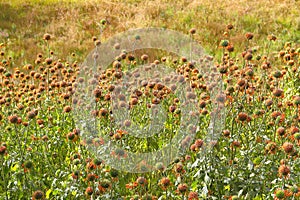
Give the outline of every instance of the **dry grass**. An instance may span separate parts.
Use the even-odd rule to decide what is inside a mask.
[[[25,51],[14,56],[17,61],[28,57],[28,62],[32,62],[35,54],[40,50],[38,46],[44,33],[48,32],[54,36],[52,47],[56,50],[57,56],[65,55],[75,52],[83,58],[93,47],[91,37],[95,35],[99,37],[99,31],[96,23],[105,18],[109,23],[109,25],[102,35],[102,39],[106,38],[121,31],[124,31],[132,28],[153,26],[158,27],[164,27],[181,31],[186,33],[191,27],[196,27],[198,31],[196,36],[210,53],[214,53],[225,29],[226,24],[230,23],[234,24],[237,34],[232,36],[232,42],[240,44],[243,40],[243,34],[247,31],[251,31],[263,37],[271,33],[284,37],[288,36],[293,37],[294,31],[291,27],[299,27],[299,22],[298,11],[300,6],[298,1],[248,1],[244,0],[232,1],[215,0],[213,4],[209,1],[189,0],[181,0],[177,1],[169,0],[148,0],[144,1],[138,0],[111,0],[113,1],[103,0],[99,1],[95,0],[82,1],[66,0],[62,1],[56,0],[46,1],[36,0],[32,1],[20,0],[13,0],[8,3],[3,0],[1,0],[0,6],[3,11],[0,17],[0,26],[2,30],[7,30],[15,44],[13,50],[24,49]],[[283,29],[289,29],[289,34],[282,34]]]

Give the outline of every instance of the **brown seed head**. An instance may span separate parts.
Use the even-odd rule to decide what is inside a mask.
[[[47,41],[51,39],[51,35],[49,33],[45,33],[47,34],[44,34],[43,39]]]
[[[177,188],[180,193],[185,193],[186,192],[188,188],[187,184],[183,183],[184,184],[179,184]]]
[[[229,24],[225,27],[229,30],[230,30],[234,28],[235,27],[231,24]]]
[[[42,191],[38,190],[34,192],[32,196],[32,198],[33,200],[42,199],[44,198],[44,193]]]
[[[285,142],[282,146],[282,147],[285,152],[285,153],[289,153],[293,152],[293,144],[288,142]]]
[[[253,39],[254,36],[253,33],[249,32],[245,34],[246,39],[249,40]]]
[[[69,106],[65,106],[63,110],[65,110],[63,111],[67,113],[71,112],[72,108]]]
[[[282,176],[287,176],[290,172],[290,168],[286,165],[281,165],[278,169],[279,174],[284,175]]]
[[[196,33],[196,29],[195,28],[191,28],[189,31],[189,33],[193,35],[194,34]]]
[[[17,123],[18,121],[18,116],[14,115],[10,116],[9,115],[8,119],[10,123]]]
[[[241,121],[246,121],[248,119],[248,115],[244,112],[240,112],[238,115],[238,120]]]

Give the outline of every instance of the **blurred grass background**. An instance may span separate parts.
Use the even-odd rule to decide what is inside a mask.
[[[195,36],[209,53],[213,55],[217,53],[218,45],[223,36],[227,24],[234,24],[234,31],[229,38],[237,50],[243,47],[246,41],[244,35],[247,31],[255,33],[255,37],[252,45],[262,46],[267,45],[267,35],[272,34],[278,37],[277,44],[279,49],[287,41],[298,43],[300,38],[300,2],[293,0],[288,1],[278,0],[269,1],[253,0],[243,0],[229,1],[217,0],[213,1],[205,0],[113,0],[88,0],[84,1],[66,0],[34,0],[30,1],[22,0],[0,0],[0,42],[5,43],[10,49],[9,54],[17,64],[21,65],[33,62],[37,53],[44,49],[42,37],[45,32],[52,34],[51,47],[58,58],[65,58],[74,53],[82,60],[94,48],[92,37],[101,35],[97,24],[102,19],[107,19],[108,25],[101,37],[102,41],[114,34],[133,28],[149,27],[163,27],[187,33],[190,28],[194,27],[198,30]]]

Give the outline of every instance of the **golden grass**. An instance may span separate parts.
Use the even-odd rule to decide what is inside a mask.
[[[41,38],[44,33],[48,32],[54,36],[52,43],[52,47],[56,49],[58,56],[64,54],[69,54],[74,51],[79,55],[84,57],[93,46],[92,42],[90,38],[95,35],[99,37],[99,30],[96,23],[105,18],[110,23],[102,35],[103,39],[122,31],[132,28],[155,26],[173,29],[187,33],[190,28],[195,27],[197,28],[196,38],[212,53],[217,49],[217,45],[225,29],[226,24],[230,23],[234,24],[236,30],[236,34],[232,36],[232,43],[244,43],[243,34],[248,31],[253,32],[263,38],[272,33],[284,37],[282,30],[287,29],[289,34],[293,34],[300,21],[298,15],[298,11],[300,7],[300,1],[249,1],[245,0],[229,1],[217,0],[212,2],[207,0],[126,0],[114,0],[110,1],[106,0],[89,0],[85,1],[65,0],[52,0],[48,1],[36,0],[31,1],[21,0],[11,0],[8,4],[5,0],[0,0],[0,5],[3,9],[0,19],[0,25],[1,29],[7,29],[17,45],[13,48],[26,50],[24,55],[15,55],[16,59],[23,57],[28,58],[31,63],[34,54],[38,52],[40,48],[32,48],[41,42]]]

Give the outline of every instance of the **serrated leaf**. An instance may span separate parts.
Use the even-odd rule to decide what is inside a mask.
[[[195,175],[193,176],[194,178],[197,177],[199,178],[200,176],[200,171],[201,170],[197,171]]]
[[[193,163],[191,167],[193,168],[198,166],[199,159],[197,158],[194,163]]]
[[[240,197],[242,195],[243,191],[243,189],[241,189],[238,193],[238,197]]]
[[[269,160],[264,163],[267,165],[271,163],[273,161]]]
[[[250,161],[249,160],[248,166],[249,170],[253,170],[254,166],[254,164]]]
[[[206,197],[208,193],[208,190],[206,185],[204,185],[204,187],[202,189],[202,194]]]
[[[205,183],[209,185],[211,181],[210,177],[206,174],[205,175],[204,179]]]

